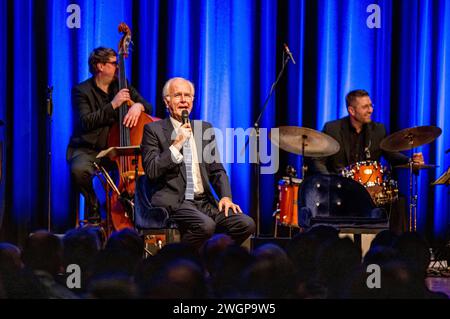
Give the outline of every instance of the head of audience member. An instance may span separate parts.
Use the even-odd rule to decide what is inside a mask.
[[[233,239],[229,236],[225,234],[215,234],[208,240],[204,244],[201,250],[201,254],[205,267],[209,274],[215,273],[215,262],[220,254],[222,254],[229,246],[234,245]]]
[[[397,252],[394,248],[386,246],[378,245],[374,245],[376,246],[371,247],[364,257],[364,265],[368,265],[373,264],[382,265],[389,262],[396,260],[397,260]]]
[[[195,93],[195,89],[193,83],[186,79],[179,77],[175,77],[168,80],[164,85],[162,94],[163,100],[169,113],[171,117],[182,123],[182,112],[185,110],[190,114],[192,110]]]
[[[395,259],[380,265],[379,271],[373,268],[369,274],[363,266],[351,279],[348,289],[345,293],[345,297],[350,298],[357,299],[361,298],[366,299],[400,299],[423,298],[424,294],[423,286],[419,283],[411,269],[406,263]],[[378,275],[374,272],[378,271]]]
[[[393,247],[398,237],[395,233],[390,230],[384,230],[376,234],[370,245],[370,249],[374,248],[376,246],[389,247]]]
[[[21,259],[21,252],[19,248],[15,245],[8,243],[4,242],[0,244],[0,268],[1,272],[8,271],[18,271],[23,268],[23,263]]]
[[[184,243],[171,243],[162,247],[156,255],[147,257],[141,264],[136,274],[136,282],[138,283],[142,296],[148,296],[152,295],[153,286],[159,284],[162,272],[163,273],[168,265],[179,259],[187,260],[197,265],[197,266],[204,274],[203,264],[201,261],[198,251],[191,246]]]
[[[195,263],[202,268],[203,264],[201,261],[200,255],[198,250],[187,244],[180,242],[176,243],[171,243],[164,246],[162,248],[157,255],[159,259],[160,259],[162,263],[166,264],[172,261],[180,258],[189,260]]]
[[[2,276],[0,274],[0,299],[7,299],[8,297],[7,293],[4,287]]]
[[[135,274],[138,269],[139,264],[133,256],[128,251],[122,250],[105,250],[107,249],[101,251],[97,254],[93,263],[91,276],[91,280],[95,280],[106,276],[127,276],[131,279]]]
[[[317,225],[312,227],[306,232],[310,235],[308,236],[313,236],[313,237],[318,239],[321,243],[325,244],[329,241],[334,241],[338,239],[339,237],[339,230],[332,226],[328,225]]]
[[[64,266],[71,264],[75,264],[79,265],[85,271],[92,263],[101,248],[101,243],[97,231],[93,228],[88,228],[84,227],[82,228],[72,229],[67,232],[63,238],[63,248],[64,246],[63,262]]]
[[[430,261],[431,256],[430,251],[430,247],[427,242],[422,236],[415,232],[405,232],[399,237],[394,246],[397,251],[399,259],[403,261],[409,265],[417,274],[422,280],[425,278],[426,274]]]
[[[147,286],[144,290],[144,297],[151,299],[199,299],[207,297],[207,288],[203,270],[199,265],[187,259],[177,258],[163,265],[155,275],[147,282]]]
[[[105,250],[114,251],[124,251],[130,254],[130,255],[134,260],[138,261],[142,259],[144,252],[144,242],[143,240],[136,231],[128,228],[126,228],[112,234],[109,238],[105,246]]]
[[[319,282],[321,282],[328,290],[328,298],[341,298],[341,292],[348,283],[350,277],[357,271],[361,264],[362,253],[360,248],[355,245],[352,240],[347,237],[335,241],[331,241],[321,248],[317,259],[318,275]]]
[[[316,261],[319,248],[323,243],[316,236],[312,236],[309,232],[297,234],[290,242],[287,247],[287,253],[289,257],[292,261],[297,272],[297,279],[301,282],[305,282],[310,280],[316,277]]]
[[[25,265],[31,269],[36,271],[37,270],[44,271],[54,276],[63,270],[62,265],[63,248],[61,240],[56,235],[44,230],[39,230],[30,235],[27,239],[24,246],[22,257]]]
[[[130,277],[125,275],[121,275],[116,273],[117,274],[106,274],[106,275],[97,277],[91,281],[88,287],[86,296],[85,297],[89,299],[133,299],[139,297],[138,290],[137,286]]]
[[[277,245],[272,243],[268,243],[261,246],[257,248],[253,251],[253,256],[254,254],[256,260],[267,260],[271,262],[279,271],[285,275],[292,276],[293,272],[293,266],[292,262],[284,249]]]
[[[289,298],[294,296],[295,288],[295,279],[293,266],[285,251],[278,246],[273,244],[266,244],[257,248],[253,253],[255,257],[255,262],[246,269],[243,276],[243,280],[247,297],[264,298]]]
[[[240,246],[232,245],[226,248],[216,259],[215,264],[212,268],[217,270],[211,274],[211,281],[212,289],[216,297],[221,298],[238,298],[242,296],[243,288],[242,276],[245,270],[254,262],[255,258],[248,251],[248,250]]]
[[[0,293],[0,298],[19,299],[44,299],[49,297],[45,289],[30,269],[24,267],[24,265],[21,259],[21,252],[18,247],[9,243],[0,243],[0,281],[3,291],[3,298]]]

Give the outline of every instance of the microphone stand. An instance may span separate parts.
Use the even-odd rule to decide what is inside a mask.
[[[51,134],[52,124],[53,102],[52,94],[53,90],[53,86],[47,86],[47,98],[46,102],[47,106],[47,110],[46,110],[48,121],[47,120],[48,126],[47,133],[48,131],[47,144],[48,151],[47,156],[47,184],[48,190],[47,197],[48,195],[47,202],[47,226],[49,233],[51,230],[51,194],[52,190],[51,183],[51,156],[52,158],[51,149],[51,139],[52,135]]]
[[[255,207],[256,213],[256,237],[259,237],[260,233],[260,176],[261,172],[260,155],[260,130],[259,123],[264,112],[267,107],[269,101],[274,92],[275,88],[284,72],[285,68],[288,63],[290,59],[290,55],[285,55],[285,52],[283,50],[283,62],[282,67],[276,79],[272,84],[270,91],[266,98],[259,114],[254,124],[255,133],[256,139],[256,164],[254,165],[254,169],[256,189],[256,203]],[[247,140],[245,147],[248,147],[249,140]]]

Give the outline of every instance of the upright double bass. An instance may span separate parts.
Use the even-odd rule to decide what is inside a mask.
[[[145,174],[142,164],[142,160],[140,156],[136,160],[136,156],[120,156],[115,159],[119,172],[119,177],[118,188],[120,195],[113,191],[110,202],[110,214],[113,228],[117,231],[126,228],[133,228],[130,205],[134,197],[136,175],[141,175]],[[143,112],[142,112],[138,120],[137,125],[131,128],[126,127],[123,123],[124,118],[127,113],[130,106],[134,104],[132,100],[124,103],[119,107],[119,121],[110,128],[108,139],[108,147],[120,147],[141,145],[144,127],[148,123],[158,120]],[[118,74],[119,90],[127,87],[127,83],[125,73],[125,59],[129,54],[129,49],[131,42],[131,31],[125,23],[120,23],[118,30],[123,35],[119,43],[118,54]],[[137,174],[136,173],[136,163],[137,165]]]

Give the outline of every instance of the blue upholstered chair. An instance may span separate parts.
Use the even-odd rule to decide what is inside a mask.
[[[134,222],[136,230],[142,235],[164,235],[166,243],[177,241],[178,233],[177,226],[174,221],[170,217],[168,211],[162,207],[157,207],[153,206],[150,200],[150,196],[152,193],[152,186],[146,175],[138,177],[136,183],[134,209]]]

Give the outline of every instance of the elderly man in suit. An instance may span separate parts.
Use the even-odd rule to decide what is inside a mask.
[[[191,82],[183,78],[173,78],[167,81],[163,89],[163,99],[170,116],[163,120],[146,124],[141,145],[144,170],[153,187],[151,201],[153,205],[167,208],[172,219],[178,224],[181,234],[182,241],[198,248],[216,232],[223,232],[232,237],[236,244],[240,244],[248,238],[255,230],[255,223],[251,218],[242,212],[239,206],[232,201],[232,195],[228,177],[218,155],[214,133],[211,124],[203,121],[196,120],[191,122],[183,119],[183,114],[190,114],[192,110],[195,91],[194,86]],[[218,201],[213,194],[213,189],[218,197]]]

